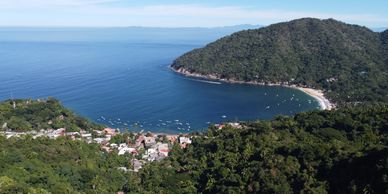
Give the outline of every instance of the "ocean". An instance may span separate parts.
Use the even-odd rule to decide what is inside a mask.
[[[292,115],[298,112],[317,109],[319,105],[315,99],[300,91],[290,88],[236,84],[230,84],[189,78],[172,72],[168,67],[175,58],[193,49],[203,47],[208,43],[240,29],[197,29],[109,28],[0,28],[0,100],[12,98],[45,98],[49,96],[57,98],[67,107],[79,114],[99,123],[123,130],[160,132],[165,133],[184,133],[206,129],[211,124],[230,121],[266,119],[271,119],[278,115]]]

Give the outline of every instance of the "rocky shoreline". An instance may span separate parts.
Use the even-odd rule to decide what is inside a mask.
[[[330,101],[330,100],[326,98],[324,92],[321,90],[300,86],[294,84],[282,83],[266,83],[254,81],[248,81],[250,82],[236,80],[232,79],[227,79],[221,78],[217,75],[213,74],[205,75],[196,73],[192,73],[189,71],[181,67],[177,69],[170,65],[170,69],[175,72],[184,75],[188,77],[199,78],[209,80],[213,80],[227,83],[236,84],[248,84],[252,85],[269,86],[275,86],[286,87],[296,89],[301,91],[307,94],[317,100],[322,110],[330,110],[335,108],[335,104],[331,102]]]

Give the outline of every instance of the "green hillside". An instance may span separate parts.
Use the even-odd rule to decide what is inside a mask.
[[[61,137],[54,139],[43,137],[33,138],[29,135],[9,138],[0,135],[0,193],[116,193],[120,191],[128,193],[295,193],[388,193],[388,105],[383,104],[361,105],[329,111],[315,111],[297,114],[291,117],[278,117],[271,121],[255,121],[242,123],[242,128],[234,128],[228,125],[221,129],[214,126],[202,133],[194,134],[193,143],[183,150],[177,143],[173,146],[168,158],[158,162],[149,162],[139,172],[123,171],[117,168],[124,167],[131,168],[131,155],[127,154],[119,156],[116,151],[105,153],[97,143],[88,144],[81,140],[73,140],[69,137]],[[19,107],[19,113],[13,112],[14,116],[25,120],[32,125],[39,122],[31,122],[26,115],[40,115],[42,106],[51,107],[53,112],[63,111],[63,107],[56,101],[52,99],[32,106]],[[10,100],[0,104],[3,109],[10,106]],[[130,141],[129,136],[123,135],[123,142]],[[33,107],[37,107],[28,114],[24,113]],[[19,100],[18,107],[27,102]],[[77,120],[71,120],[75,125]]]
[[[243,81],[272,82],[287,82],[293,84],[300,84],[325,90],[329,98],[340,104],[371,101],[388,101],[388,30],[378,34],[365,27],[347,24],[331,19],[323,20],[307,18],[271,25],[267,27],[254,30],[246,30],[230,35],[210,44],[203,48],[194,50],[185,54],[174,61],[172,67],[177,70],[184,69],[192,73],[207,75],[211,74],[221,78]]]
[[[103,129],[102,125],[95,124],[83,117],[77,115],[70,110],[66,108],[57,100],[53,98],[47,98],[49,99],[33,100],[26,100],[22,99],[12,100],[8,100],[0,103],[0,130],[27,131],[33,130],[38,131],[42,129],[51,129],[66,128],[68,132],[73,131],[79,131],[82,129],[88,131]]]

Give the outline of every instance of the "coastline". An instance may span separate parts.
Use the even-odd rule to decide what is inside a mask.
[[[331,102],[330,101],[330,100],[326,98],[324,92],[321,90],[299,86],[294,84],[282,83],[263,83],[255,81],[250,81],[248,82],[235,80],[233,79],[223,79],[214,74],[204,75],[196,73],[192,73],[187,70],[183,68],[175,69],[174,67],[170,66],[168,67],[173,71],[177,73],[188,77],[199,78],[209,80],[214,80],[226,83],[237,84],[247,84],[251,85],[270,86],[275,86],[286,87],[296,89],[301,91],[312,97],[317,100],[322,110],[330,110],[335,108],[335,104]]]

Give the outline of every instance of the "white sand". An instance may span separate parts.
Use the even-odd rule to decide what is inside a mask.
[[[322,110],[330,110],[334,108],[334,105],[325,97],[323,92],[320,90],[313,89],[311,88],[307,88],[295,86],[290,86],[293,88],[295,88],[302,91],[316,99],[319,103]]]

